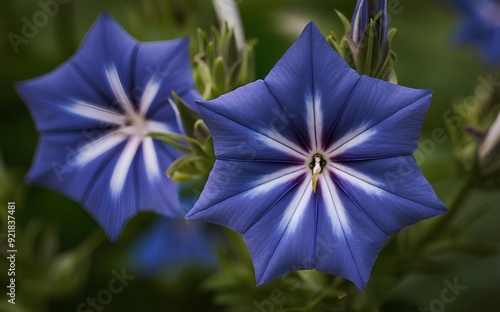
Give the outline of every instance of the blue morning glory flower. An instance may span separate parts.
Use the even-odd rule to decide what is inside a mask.
[[[359,76],[329,45],[314,24],[310,23],[299,38],[278,62],[266,78],[247,85],[214,100],[197,102],[203,119],[212,132],[217,160],[199,200],[187,215],[188,219],[201,220],[226,226],[242,234],[254,264],[257,284],[267,283],[288,272],[304,269],[313,269],[345,277],[364,289],[377,256],[384,244],[392,234],[404,227],[426,218],[441,214],[446,210],[420,171],[412,154],[416,149],[424,117],[431,98],[431,91],[410,89],[366,76]]]
[[[472,43],[477,44],[481,52],[481,55],[485,62],[493,64],[500,64],[500,1],[496,0],[477,0],[473,1],[467,0],[450,0],[464,13],[464,20],[459,29],[458,36],[459,43]]]
[[[153,274],[163,269],[171,269],[185,266],[186,265],[194,265],[205,268],[215,268],[218,262],[214,249],[213,241],[214,237],[209,231],[206,224],[195,222],[186,222],[185,218],[179,219],[162,218],[157,221],[135,241],[131,249],[131,257],[134,265],[141,273],[146,275]]]
[[[163,215],[173,217],[182,216],[177,197],[177,186],[164,176],[164,172],[171,162],[179,156],[178,152],[164,143],[152,139],[146,135],[151,132],[180,133],[178,115],[170,100],[171,90],[175,90],[185,101],[194,105],[194,99],[200,99],[194,88],[189,62],[187,38],[162,42],[140,43],[131,37],[107,14],[103,14],[91,28],[78,52],[67,62],[44,76],[18,84],[18,91],[27,104],[41,137],[33,164],[27,176],[29,182],[43,185],[62,193],[82,203],[101,225],[112,240],[117,238],[125,222],[141,210],[151,210]]]
[[[352,19],[351,25],[351,38],[356,46],[360,44],[366,27],[368,26],[371,20],[375,20],[376,16],[381,12],[380,19],[377,20],[377,32],[379,40],[379,44],[384,45],[387,39],[388,29],[387,4],[387,0],[358,0],[356,6]]]

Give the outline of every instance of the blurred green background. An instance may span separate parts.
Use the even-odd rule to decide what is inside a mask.
[[[206,29],[217,21],[209,0],[107,0],[70,0],[58,5],[58,9],[26,44],[19,44],[17,54],[8,39],[9,32],[21,35],[25,17],[29,20],[42,9],[38,1],[16,0],[3,0],[0,4],[0,148],[2,158],[0,166],[0,195],[2,220],[7,217],[6,201],[17,201],[16,227],[19,252],[17,262],[17,305],[7,305],[5,293],[7,265],[5,257],[5,235],[0,237],[2,242],[0,310],[13,311],[77,311],[78,305],[108,286],[114,270],[134,274],[128,267],[127,253],[134,238],[156,218],[152,214],[144,213],[130,221],[116,244],[101,241],[102,232],[94,221],[79,204],[47,189],[24,185],[23,178],[33,158],[38,136],[28,111],[14,90],[14,83],[47,73],[66,60],[76,51],[86,32],[101,12],[108,11],[133,36],[142,41],[171,39],[188,34],[195,39],[197,26]],[[489,70],[481,66],[473,49],[459,49],[452,40],[459,18],[444,2],[429,0],[394,0],[390,26],[399,29],[392,45],[398,56],[396,67],[400,85],[434,90],[433,100],[424,125],[422,141],[430,139],[433,129],[445,129],[444,116],[454,103],[473,92],[479,77]],[[402,282],[383,299],[383,311],[418,311],[441,296],[445,279],[453,282],[455,278],[467,288],[441,311],[500,311],[500,255],[488,253],[471,254],[455,251],[433,254],[436,261],[445,265],[433,273],[415,270],[405,276]],[[257,78],[263,78],[299,34],[308,21],[313,20],[325,35],[331,30],[342,35],[341,23],[333,10],[338,9],[350,18],[355,4],[355,0],[238,0],[247,38],[258,38],[259,42],[255,49]],[[214,272],[192,269],[168,271],[154,278],[135,278],[104,307],[104,311],[223,311],[213,292],[199,285]],[[472,226],[457,234],[473,242],[499,245],[500,195],[498,190],[475,192],[468,199],[463,215],[468,218],[472,210],[483,209],[487,212],[479,216]],[[451,152],[451,139],[424,149],[425,157],[420,160],[422,171],[435,188],[439,196],[446,204],[459,182]],[[269,297],[273,289],[272,285],[257,291],[255,300]],[[241,311],[259,311],[257,306],[245,306],[242,302]],[[196,52],[196,40],[191,40],[191,51]],[[407,231],[419,231],[418,225]],[[23,303],[36,302],[36,307]]]

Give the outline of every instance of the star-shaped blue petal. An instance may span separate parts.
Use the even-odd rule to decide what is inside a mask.
[[[177,198],[177,186],[164,176],[164,172],[171,162],[180,155],[176,150],[147,136],[148,132],[182,132],[178,123],[178,113],[171,104],[170,94],[173,89],[187,102],[194,106],[194,100],[202,98],[195,91],[189,61],[187,38],[162,42],[140,43],[131,37],[107,14],[103,14],[91,28],[78,52],[67,62],[44,76],[17,85],[18,91],[27,104],[41,137],[33,164],[27,176],[29,182],[43,185],[60,192],[82,203],[104,228],[110,239],[117,238],[125,222],[141,210],[151,210],[166,216],[177,217],[182,215]]]
[[[206,221],[226,226],[242,234],[249,248],[258,284],[266,283],[288,272],[304,269],[314,269],[348,278],[363,290],[377,256],[389,236],[406,226],[445,212],[445,208],[421,173],[412,154],[416,149],[424,117],[431,98],[431,91],[407,88],[365,76],[360,76],[345,63],[328,44],[314,24],[310,23],[299,38],[278,62],[266,78],[247,85],[211,101],[197,102],[203,118],[212,133],[217,159],[204,190],[194,208],[188,213],[187,218]],[[316,189],[312,188],[316,169]]]

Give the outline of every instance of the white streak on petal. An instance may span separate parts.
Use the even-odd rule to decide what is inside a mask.
[[[352,184],[360,189],[364,190],[364,191],[373,195],[378,195],[378,196],[382,195],[386,192],[379,187],[379,183],[370,177],[339,163],[333,163],[330,170],[336,174],[339,177],[348,181]]]
[[[73,105],[66,108],[69,112],[77,115],[91,119],[93,119],[113,124],[120,125],[125,124],[125,117],[115,112],[93,105],[82,102],[78,102]]]
[[[151,137],[144,138],[142,148],[143,148],[144,160],[147,174],[150,181],[157,179],[161,176],[159,167],[158,160],[153,141]]]
[[[114,94],[116,99],[119,103],[118,104],[130,115],[135,114],[133,106],[128,97],[123,87],[116,69],[114,66],[110,66],[106,71],[107,80]]]
[[[154,79],[150,79],[146,85],[140,101],[140,112],[141,116],[145,116],[152,103],[158,92],[160,86],[160,82]]]
[[[372,137],[376,135],[377,131],[373,129],[366,130],[366,126],[362,126],[357,129],[346,134],[341,138],[337,140],[329,150],[328,154],[333,157],[333,156],[337,156],[347,151],[352,148],[369,141]]]
[[[118,161],[115,166],[110,182],[111,192],[116,196],[120,195],[127,175],[134,157],[141,142],[141,137],[130,137]]]
[[[267,145],[269,148],[277,150],[282,152],[286,154],[291,154],[297,158],[302,159],[307,158],[307,151],[304,151],[302,147],[294,142],[286,138],[279,132],[273,129],[267,131],[263,134],[257,132],[253,132],[257,140],[261,142],[263,145]]]
[[[349,220],[344,207],[338,194],[338,190],[336,186],[332,180],[329,174],[321,174],[319,180],[319,184],[321,184],[321,192],[320,192],[324,202],[326,203],[326,207],[322,207],[326,210],[326,214],[328,215],[333,232],[337,236],[341,236],[350,233],[351,229],[350,230]]]
[[[82,148],[76,158],[76,163],[78,166],[82,166],[86,164],[107,152],[125,140],[126,136],[117,135],[112,133],[97,140],[89,143]]]
[[[154,133],[152,132],[161,133],[172,133],[172,131],[170,131],[166,124],[154,121],[147,121],[146,128],[149,133]]]
[[[322,133],[321,129],[323,128],[323,115],[321,109],[321,99],[320,95],[316,93],[314,96],[307,96],[305,100],[307,109],[307,121],[309,133],[309,138],[313,148],[318,152],[318,142],[322,142]]]
[[[310,206],[311,198],[314,194],[312,190],[311,183],[311,179],[304,179],[300,184],[300,188],[295,192],[295,196],[288,206],[282,219],[279,225],[280,228],[287,231],[287,234],[293,234],[296,230],[298,226],[303,218],[304,214],[309,208],[310,213],[314,213],[315,206]]]
[[[268,175],[262,177],[255,181],[253,185],[251,190],[244,195],[249,198],[253,198],[259,196],[263,196],[263,194],[276,189],[276,188],[297,178],[304,174],[306,172],[303,166],[293,166],[284,170],[280,170]]]
[[[168,101],[173,110],[176,117],[176,122],[179,129],[183,129],[183,125],[179,110],[178,109],[177,105],[174,101],[173,99],[169,98]]]

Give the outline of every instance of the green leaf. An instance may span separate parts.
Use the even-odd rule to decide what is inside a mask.
[[[213,83],[212,77],[210,73],[210,69],[207,63],[202,59],[202,55],[198,55],[194,57],[195,67],[195,76],[201,83],[197,86],[199,91],[205,99],[211,99],[212,90],[214,86],[214,81]]]
[[[173,162],[171,164],[168,168],[166,172],[166,176],[170,178],[174,176],[174,174],[182,170],[187,174],[188,173],[195,174],[194,170],[192,170],[193,166],[192,165],[197,162],[201,162],[205,160],[203,157],[195,155],[189,154],[191,155],[186,155],[178,158]],[[187,168],[187,167],[191,167],[192,168]]]
[[[254,48],[258,42],[257,38],[252,40],[248,41],[245,47],[242,52],[241,58],[241,62],[239,74],[237,80],[237,86],[242,86],[253,81],[255,78],[255,74]]]
[[[198,44],[198,48],[200,53],[205,54],[205,48],[207,44],[208,40],[208,37],[206,32],[200,28],[197,29]]]
[[[370,24],[365,29],[361,40],[360,47],[358,51],[357,60],[357,70],[359,74],[365,74],[373,77],[372,67],[377,67],[378,63],[379,46],[378,45],[378,36],[376,32],[376,25],[374,21],[370,19]]]
[[[390,82],[397,85],[398,81],[397,75],[395,71],[392,67],[388,69],[382,78],[384,80]]]
[[[348,39],[344,37],[344,38],[341,39],[339,47],[341,57],[353,68],[355,68],[355,63],[354,58]]]
[[[330,32],[330,34],[326,39],[327,41],[334,50],[340,55],[341,55],[340,47],[338,41],[338,40],[333,32]]]
[[[347,18],[347,17],[340,12],[341,11],[335,10],[336,13],[339,17],[343,25],[345,33],[345,36],[348,36],[349,33],[351,28],[351,23]]]
[[[213,65],[215,58],[214,43],[213,41],[209,41],[207,44],[207,48],[206,61],[208,67],[211,68]]]
[[[150,133],[147,135],[151,137],[154,139],[159,140],[166,143],[184,153],[190,153],[193,151],[189,147],[183,144],[179,143],[179,141],[184,141],[181,136],[164,133]]]
[[[213,73],[213,77],[215,88],[216,88],[217,96],[222,94],[225,93],[226,89],[226,80],[227,78],[226,67],[224,63],[224,59],[222,56],[218,56],[215,60],[214,64]]]
[[[388,31],[387,37],[387,41],[390,45],[391,44],[394,37],[397,31],[397,29],[395,28],[390,28]]]
[[[199,119],[195,122],[194,127],[195,138],[199,140],[199,141],[203,141],[207,138],[211,136],[210,132],[208,128],[202,119]]]
[[[175,101],[175,103],[179,112],[180,117],[182,124],[184,132],[190,137],[195,137],[195,125],[197,121],[201,118],[198,112],[197,112],[187,105],[183,99],[179,97],[175,91],[172,91],[172,95]]]

